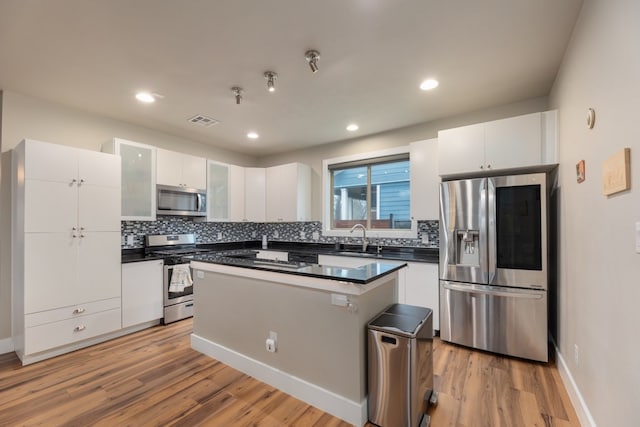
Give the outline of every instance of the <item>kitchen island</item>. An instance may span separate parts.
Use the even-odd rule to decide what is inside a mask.
[[[191,264],[194,270],[194,327],[191,342],[193,348],[359,427],[367,422],[366,355],[366,323],[390,304],[397,302],[398,271],[405,266],[375,262],[355,269],[315,264],[281,262],[229,256],[218,254],[196,255]],[[268,351],[266,341],[272,337],[275,342],[275,352]]]

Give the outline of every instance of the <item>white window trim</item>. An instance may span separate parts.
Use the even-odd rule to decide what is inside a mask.
[[[331,207],[330,198],[332,193],[330,173],[329,169],[330,165],[354,161],[365,160],[394,155],[410,153],[409,146],[401,146],[378,151],[356,154],[328,159],[324,159],[322,165],[322,187],[323,235],[328,236],[345,237],[354,236],[349,230],[341,230],[331,229]],[[417,238],[417,221],[411,218],[411,228],[402,230],[397,229],[383,230],[367,230],[368,238]],[[360,231],[357,236],[361,236]]]

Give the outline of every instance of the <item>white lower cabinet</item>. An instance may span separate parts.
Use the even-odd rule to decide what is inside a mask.
[[[400,301],[402,303],[430,308],[433,311],[432,316],[434,330],[439,330],[439,302],[438,279],[438,264],[432,263],[420,263],[410,262],[404,272],[405,276],[404,289],[404,299]]]
[[[163,260],[154,260],[152,261],[137,262],[122,264],[122,324],[123,328],[157,320],[163,317]]]
[[[24,350],[25,354],[32,354],[96,337],[120,329],[121,320],[120,297],[108,300],[82,305],[72,306],[25,316],[25,341]]]

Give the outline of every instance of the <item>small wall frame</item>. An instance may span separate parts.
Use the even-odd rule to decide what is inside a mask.
[[[608,196],[617,193],[630,189],[631,184],[630,175],[630,148],[624,148],[603,162],[602,169],[602,174],[603,194]]]

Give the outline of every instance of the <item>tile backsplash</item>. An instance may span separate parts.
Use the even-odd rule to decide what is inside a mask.
[[[360,244],[362,234],[352,237],[323,236],[322,231],[322,223],[318,221],[282,223],[255,223],[213,222],[195,221],[189,218],[167,216],[155,221],[121,221],[122,245],[123,249],[144,248],[144,236],[150,234],[175,234],[191,233],[195,234],[197,243],[219,243],[256,240],[261,240],[262,236],[266,235],[269,241],[306,242],[311,243],[325,243],[332,244],[338,242],[346,244]],[[418,221],[418,238],[377,238],[374,232],[370,232],[368,239],[373,244],[379,243],[384,246],[399,246],[437,248],[439,237],[438,221],[434,220]]]

